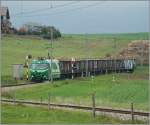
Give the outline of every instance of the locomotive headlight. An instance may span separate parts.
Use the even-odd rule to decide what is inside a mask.
[[[44,74],[44,79],[46,79],[47,78]]]

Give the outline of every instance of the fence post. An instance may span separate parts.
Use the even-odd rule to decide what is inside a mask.
[[[50,110],[50,93],[48,96],[48,110]]]
[[[134,123],[134,110],[133,103],[131,103],[131,112],[132,124]]]
[[[93,117],[95,118],[96,115],[95,110],[95,93],[92,93],[92,105]]]

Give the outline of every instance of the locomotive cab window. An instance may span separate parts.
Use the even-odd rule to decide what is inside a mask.
[[[48,68],[48,64],[31,64],[30,67],[32,69],[47,69]]]

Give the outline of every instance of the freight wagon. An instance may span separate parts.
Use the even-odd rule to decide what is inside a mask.
[[[72,78],[80,76],[85,76],[101,74],[115,72],[133,72],[136,66],[135,59],[82,59],[74,60],[76,59],[66,60],[59,60],[53,59],[52,61],[47,59],[48,60],[33,60],[29,68],[29,72],[30,72],[29,76],[30,80],[50,80],[51,78],[51,73],[53,79],[68,78]],[[52,67],[51,65],[52,63]]]
[[[70,77],[75,76],[73,77],[80,76],[85,76],[101,74],[115,72],[133,72],[136,66],[135,59],[82,59],[80,60],[69,61],[65,60],[65,61],[60,60],[59,63],[60,70],[61,74],[61,77]]]

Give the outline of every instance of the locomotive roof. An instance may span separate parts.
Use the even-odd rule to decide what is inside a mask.
[[[46,59],[42,60],[36,59],[31,61],[33,62],[32,63],[38,64],[43,63],[50,63],[52,61],[50,60],[44,60]],[[59,61],[55,59],[54,58],[53,62]]]
[[[135,60],[135,58],[75,58],[75,61],[79,61],[90,60],[127,60],[127,59],[131,60]],[[60,61],[73,61],[70,59],[57,59]]]
[[[32,63],[38,64],[43,63],[49,63],[45,60],[32,60]]]

